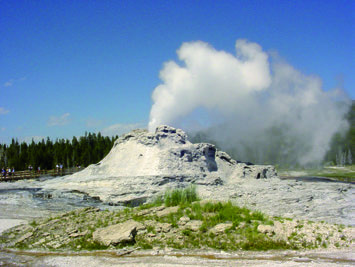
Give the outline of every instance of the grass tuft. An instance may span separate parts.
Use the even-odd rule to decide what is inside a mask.
[[[173,206],[184,205],[189,204],[200,199],[198,198],[197,194],[195,186],[190,186],[183,189],[179,189],[169,190],[164,194],[164,202],[165,206]]]

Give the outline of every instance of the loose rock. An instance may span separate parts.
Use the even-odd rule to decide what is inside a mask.
[[[218,234],[224,233],[227,229],[232,227],[234,225],[231,223],[221,223],[219,224],[218,224],[211,229],[210,230],[211,233]]]

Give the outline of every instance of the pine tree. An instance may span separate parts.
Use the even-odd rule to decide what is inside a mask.
[[[351,151],[349,148],[348,153],[347,161],[349,165],[352,165],[352,156]]]

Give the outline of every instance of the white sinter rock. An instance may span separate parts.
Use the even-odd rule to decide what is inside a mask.
[[[220,187],[224,185],[248,179],[271,178],[277,177],[274,166],[248,165],[244,163],[238,163],[225,152],[218,151],[214,145],[206,143],[193,144],[187,140],[187,135],[181,130],[166,126],[158,126],[155,133],[151,133],[145,130],[135,130],[120,137],[115,143],[109,154],[101,161],[73,175],[48,181],[45,185],[44,189],[77,190],[88,194],[93,197],[99,197],[102,201],[116,203],[143,202],[160,192],[164,192],[168,188],[186,187],[190,184],[211,187]]]

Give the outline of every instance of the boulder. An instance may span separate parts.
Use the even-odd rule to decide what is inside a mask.
[[[172,224],[168,223],[156,223],[155,226],[156,232],[160,233],[161,232],[166,233],[170,232],[170,231],[172,228]]]
[[[201,227],[203,223],[202,221],[198,220],[191,220],[187,222],[184,226],[184,228],[190,229],[190,230],[194,231],[198,231]]]
[[[227,229],[232,227],[234,225],[231,223],[221,223],[214,226],[214,227],[209,230],[209,232],[215,234],[215,235],[224,233]]]
[[[142,224],[137,222],[133,220],[128,220],[128,221],[103,228],[97,229],[93,234],[93,240],[97,242],[106,246],[130,243],[134,243],[134,239],[136,235],[138,230],[141,230],[145,228]]]
[[[178,224],[184,226],[182,225],[186,225],[186,223],[190,221],[190,218],[189,217],[185,215],[186,216],[181,217],[178,222]]]

